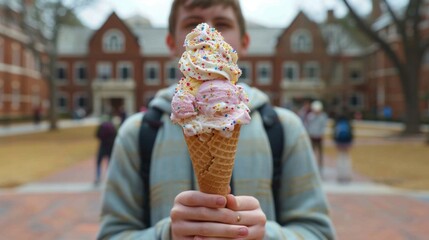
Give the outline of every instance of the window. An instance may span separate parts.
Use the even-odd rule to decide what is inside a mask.
[[[112,78],[112,67],[111,63],[103,62],[97,64],[97,78],[104,81],[108,80]]]
[[[113,29],[106,32],[103,37],[103,51],[113,53],[123,52],[125,47],[125,43],[123,33],[116,29]]]
[[[269,62],[261,62],[257,64],[257,74],[258,78],[257,79],[258,83],[262,85],[267,85],[271,83],[272,67],[271,63]]]
[[[304,64],[304,77],[306,80],[315,81],[316,81],[320,79],[320,72],[319,63],[315,62],[309,62]]]
[[[362,81],[363,77],[362,79],[362,71],[359,69],[358,69],[354,68],[356,69],[351,69],[350,72],[350,76],[349,76],[351,81],[354,82],[358,82]]]
[[[4,63],[4,39],[2,38],[0,38],[0,63]]]
[[[364,101],[364,99],[363,94],[359,93],[354,93],[350,96],[349,101],[349,105],[353,108],[359,108],[363,107]]]
[[[57,64],[56,71],[57,82],[65,82],[67,79],[67,67],[66,63],[62,63],[60,62]]]
[[[85,64],[81,62],[77,62],[79,63],[75,63],[74,68],[74,78],[76,83],[82,84],[86,82],[87,80],[87,69]]]
[[[160,83],[159,68],[159,63],[157,62],[147,62],[145,65],[145,83],[149,85],[157,85]]]
[[[252,78],[252,72],[251,63],[249,62],[241,62],[240,61],[239,66],[242,72],[241,78],[240,76],[239,81],[241,82],[245,82],[243,83],[251,84]]]
[[[4,100],[4,95],[5,93],[3,80],[0,80],[0,109],[3,108]]]
[[[312,42],[312,38],[311,33],[307,30],[301,29],[294,32],[291,37],[291,48],[293,52],[297,52],[298,53],[303,52],[307,53],[312,51],[313,46]]]
[[[61,112],[66,112],[67,110],[68,103],[68,99],[67,95],[63,92],[59,92],[58,94],[57,101],[57,109]]]
[[[283,81],[297,81],[299,78],[299,67],[298,63],[292,62],[287,62],[283,64]]]
[[[13,44],[12,45],[12,65],[16,66],[20,66],[21,58],[20,56],[21,52],[20,54],[21,49],[20,45],[19,45],[15,43]]]
[[[32,89],[32,106],[35,107],[40,106],[40,87],[38,86],[34,86]]]
[[[86,109],[87,107],[88,102],[87,97],[85,93],[76,93],[74,97],[74,109],[80,109],[78,108]]]
[[[170,85],[177,82],[179,80],[180,76],[179,70],[177,66],[177,62],[168,62],[167,64],[166,62],[165,68],[166,82],[169,86]]]
[[[122,62],[118,63],[118,79],[125,80],[132,79],[133,77],[133,66],[131,62]]]
[[[11,105],[12,109],[17,110],[15,109],[19,109],[20,105],[21,98],[20,91],[20,84],[17,82],[13,82],[12,84],[12,88]]]

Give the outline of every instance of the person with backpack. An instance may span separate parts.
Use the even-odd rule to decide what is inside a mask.
[[[328,119],[327,114],[323,110],[323,105],[321,101],[316,100],[311,103],[311,111],[308,115],[306,124],[304,124],[306,127],[314,150],[317,155],[318,165],[322,174],[323,168],[323,140]]]
[[[104,159],[110,160],[113,147],[116,135],[116,129],[109,116],[102,115],[101,122],[96,131],[96,137],[99,141],[99,145],[96,158],[96,173],[94,183],[96,185],[100,184],[102,168],[102,163]]]
[[[240,84],[249,95],[252,117],[250,124],[242,127],[240,135],[231,185],[231,193],[226,196],[207,194],[197,191],[197,185],[181,127],[172,123],[170,119],[171,101],[175,86],[159,91],[149,105],[148,111],[130,116],[121,127],[116,139],[103,198],[100,229],[97,239],[270,239],[335,239],[335,233],[329,214],[329,208],[308,136],[299,117],[291,111],[269,105],[269,97],[261,91],[245,84]],[[245,28],[245,24],[238,0],[173,0],[169,21],[169,30],[166,41],[172,55],[178,57],[182,54],[185,36],[199,23],[205,22],[220,31],[227,42],[242,56],[246,53],[250,40]]]
[[[343,108],[340,113],[338,113],[335,119],[333,126],[333,139],[335,143],[337,150],[337,158],[336,162],[337,176],[337,180],[340,182],[349,182],[352,177],[352,171],[351,160],[349,152],[353,142],[353,130],[351,121],[347,109]]]

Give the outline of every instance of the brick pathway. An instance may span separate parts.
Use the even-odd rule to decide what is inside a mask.
[[[93,160],[88,160],[34,183],[35,185],[14,190],[0,191],[0,240],[37,240],[78,240],[94,239],[98,230],[98,216],[100,208],[100,190],[92,187],[94,165]],[[327,169],[325,173],[325,182],[327,186],[328,198],[332,208],[332,217],[340,240],[421,240],[428,239],[429,233],[429,194],[415,195],[405,195],[395,191],[386,191],[381,188],[364,187],[370,182],[362,176],[354,175],[352,184],[337,185],[334,180],[335,172],[332,168],[332,160],[328,160]],[[51,192],[47,185],[61,183],[64,188],[54,188]],[[36,184],[42,184],[46,189],[38,188]],[[363,184],[364,188],[358,188],[359,184]]]

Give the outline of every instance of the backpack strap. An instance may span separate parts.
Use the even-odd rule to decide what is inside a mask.
[[[280,212],[278,211],[280,208],[279,190],[281,186],[282,164],[282,159],[284,143],[284,134],[283,127],[276,112],[271,104],[266,103],[257,109],[259,111],[263,121],[264,127],[268,137],[271,149],[273,160],[272,191],[274,200],[276,215],[277,222],[279,222]]]
[[[144,115],[142,119],[141,126],[139,132],[139,140],[138,145],[140,156],[140,174],[142,178],[143,186],[143,207],[144,213],[143,220],[147,228],[151,226],[150,221],[151,218],[150,214],[150,173],[151,157],[154,144],[158,130],[162,125],[161,118],[163,113],[159,108],[150,107]]]

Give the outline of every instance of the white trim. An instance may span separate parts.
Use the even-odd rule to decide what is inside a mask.
[[[146,85],[160,85],[161,81],[160,80],[160,63],[155,61],[149,61],[145,63],[144,64],[144,76],[143,78]],[[151,79],[148,78],[149,70],[150,69],[154,68],[156,74],[155,78]]]
[[[261,61],[256,63],[256,71],[257,75],[256,77],[258,84],[263,85],[270,85],[272,82],[273,75],[273,71],[272,62],[270,61]],[[260,72],[264,67],[267,71],[267,77],[262,78],[261,79]]]
[[[243,72],[243,69],[247,69],[246,70],[247,75],[246,78],[242,75],[238,81],[246,83],[250,85],[252,84],[253,75],[252,70],[252,63],[249,61],[240,61],[239,64],[239,66]]]
[[[286,61],[284,62],[283,62],[281,71],[282,79],[283,82],[294,82],[299,80],[300,72],[299,67],[299,63],[294,61]],[[286,70],[289,68],[293,71],[293,78],[288,78],[286,74]]]
[[[126,47],[126,43],[124,35],[119,29],[111,29],[107,31],[103,34],[102,41],[102,46],[103,52],[110,53],[121,53],[125,51]],[[112,45],[112,40],[113,36],[117,38],[117,42],[115,46]]]
[[[119,61],[117,64],[116,68],[117,72],[116,70],[117,79],[123,81],[132,81],[132,80],[134,77],[134,66],[132,62],[130,61]],[[128,74],[129,74],[128,78],[122,78],[122,68],[128,68]]]
[[[0,63],[0,72],[3,72],[13,74],[21,75],[25,76],[30,77],[40,78],[41,76],[40,72],[34,71],[36,70],[27,69],[20,67],[2,63]]]

